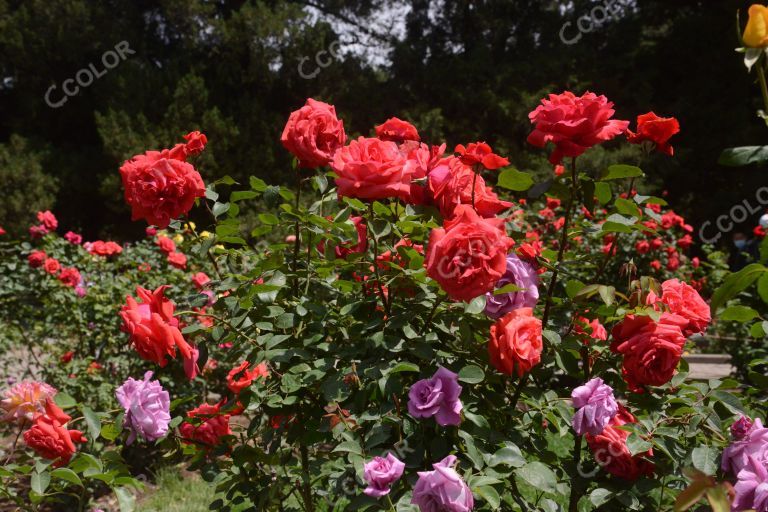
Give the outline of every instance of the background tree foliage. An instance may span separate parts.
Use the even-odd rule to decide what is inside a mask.
[[[89,238],[103,232],[137,235],[125,214],[117,170],[122,160],[148,147],[168,147],[189,130],[202,129],[209,135],[210,145],[199,166],[206,178],[226,173],[242,180],[253,173],[271,182],[287,181],[291,173],[288,158],[277,140],[287,115],[310,96],[329,101],[343,113],[351,137],[393,115],[411,119],[429,141],[444,138],[454,144],[489,134],[489,142],[521,169],[550,172],[542,153],[525,146],[526,116],[543,94],[568,89],[604,93],[619,106],[618,118],[632,119],[650,104],[658,114],[678,116],[684,131],[676,137],[677,159],[659,158],[644,166],[657,188],[668,190],[673,204],[687,205],[687,215],[693,223],[713,218],[745,199],[754,199],[754,191],[765,182],[764,169],[719,167],[716,160],[722,148],[762,143],[765,128],[755,114],[760,99],[734,48],[739,45],[734,14],[749,2],[614,0],[624,6],[620,19],[609,20],[569,46],[558,35],[565,21],[573,22],[566,32],[569,38],[577,35],[576,20],[604,2],[529,0],[310,0],[304,1],[102,0],[0,0],[0,141],[3,145],[0,172],[4,193],[23,191],[36,204],[54,206],[65,227],[81,228]],[[60,99],[62,82],[90,64],[102,70],[101,56],[123,40],[136,52],[57,109],[45,103],[44,94],[55,83]],[[338,41],[343,56],[308,80],[297,68],[304,57],[307,73],[315,69],[315,55]],[[24,229],[28,221],[11,207],[0,207],[0,226]],[[23,163],[5,156],[20,144],[14,136],[25,138]],[[590,164],[600,166],[620,159],[609,149]],[[54,189],[54,182],[65,183],[53,204],[44,200]],[[39,164],[49,178],[37,179]]]

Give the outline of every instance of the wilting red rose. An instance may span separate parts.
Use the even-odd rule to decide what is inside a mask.
[[[76,268],[72,267],[67,267],[62,269],[61,273],[58,276],[59,281],[65,285],[73,288],[77,286],[80,282],[81,278],[81,274]]]
[[[630,143],[637,144],[647,141],[654,143],[658,151],[670,156],[674,154],[674,148],[667,142],[671,137],[679,132],[680,128],[678,120],[675,117],[665,118],[660,117],[651,112],[637,116],[637,133],[627,130],[627,138]]]
[[[156,243],[162,252],[169,254],[175,252],[176,246],[172,239],[166,236],[160,236],[157,237]]]
[[[232,434],[229,424],[230,415],[221,413],[222,402],[215,405],[203,404],[187,412],[188,419],[199,419],[203,421],[196,425],[185,421],[180,427],[180,432],[184,442],[188,444],[193,444],[198,443],[204,445],[207,449],[221,444],[221,437]]]
[[[461,144],[456,146],[455,151],[460,156],[458,157],[464,165],[471,167],[476,165],[480,165],[489,170],[496,170],[502,167],[509,165],[509,160],[493,153],[491,147],[484,142],[469,143],[466,147]]]
[[[309,98],[304,106],[291,114],[281,136],[282,145],[299,160],[299,166],[303,168],[315,168],[326,165],[331,161],[335,152],[345,144],[346,138],[343,122],[337,118],[334,106]]]
[[[52,212],[45,210],[47,211],[41,211],[36,214],[38,220],[47,230],[52,231],[56,231],[58,224],[58,222],[55,216]]]
[[[83,246],[90,254],[107,257],[122,253],[122,247],[115,242],[111,241],[104,242],[104,241],[99,240],[87,243]]]
[[[405,172],[410,175],[411,183],[409,198],[407,200],[408,203],[418,205],[424,204],[428,201],[427,192],[427,184],[425,179],[432,170],[439,165],[444,162],[443,155],[446,147],[445,143],[439,146],[429,146],[423,143],[407,142],[399,146],[400,151],[406,158],[404,166]]]
[[[197,372],[196,365],[197,357],[194,349],[183,337],[179,328],[178,319],[174,317],[175,305],[163,295],[169,286],[161,286],[153,292],[138,286],[136,292],[141,302],[137,302],[133,297],[128,296],[120,314],[123,320],[121,330],[129,334],[132,342],[137,352],[142,359],[153,361],[162,367],[167,366],[167,355],[175,359],[177,348],[185,362],[185,371],[189,379],[193,379]]]
[[[375,131],[378,138],[385,141],[391,141],[400,144],[406,141],[420,141],[420,137],[414,125],[395,117],[389,119],[382,124],[375,127]]]
[[[334,250],[336,259],[344,259],[351,254],[357,254],[364,253],[367,249],[368,245],[367,234],[367,226],[364,218],[359,216],[349,217],[349,219],[354,225],[356,232],[357,240],[337,245]],[[321,253],[325,254],[325,241],[318,244],[317,248]]]
[[[664,311],[657,323],[649,316],[629,315],[612,329],[612,333],[614,340],[610,347],[612,351],[623,355],[622,375],[630,390],[643,393],[643,386],[660,386],[670,381],[674,375],[682,354],[686,339],[682,332],[689,322],[685,317]]]
[[[697,291],[691,286],[677,279],[671,279],[662,283],[662,295],[659,301],[668,307],[670,312],[685,318],[689,323],[681,329],[686,337],[696,333],[703,333],[707,328],[711,321],[711,313],[709,305],[705,302]],[[653,296],[649,298],[649,305],[654,305],[659,299]]]
[[[227,376],[227,387],[235,394],[250,386],[252,382],[258,378],[266,378],[270,375],[266,363],[262,362],[249,370],[251,364],[247,361],[243,361],[241,364],[231,370]]]
[[[205,196],[205,185],[200,175],[191,164],[173,157],[167,150],[162,152],[151,151],[135,156],[123,164],[120,169],[125,199],[132,209],[132,220],[144,219],[150,224],[164,228],[168,226],[171,220],[188,212],[192,207],[196,198]]]
[[[527,373],[540,362],[540,357],[543,346],[542,335],[542,321],[534,316],[532,308],[519,308],[508,313],[491,326],[489,348],[490,362],[497,370],[507,375],[515,373],[520,377]]]
[[[511,207],[512,203],[500,200],[491,187],[486,185],[482,177],[474,173],[471,168],[462,163],[458,158],[451,158],[446,162],[439,165],[430,172],[428,178],[428,190],[434,202],[445,219],[450,219],[458,204],[471,205],[473,184],[475,193],[474,203],[477,213],[484,217],[494,217],[500,212]]]
[[[76,451],[75,443],[82,443],[88,441],[79,430],[68,430],[65,425],[71,418],[58,408],[50,398],[46,403],[46,412],[36,417],[31,428],[24,432],[24,440],[26,444],[42,457],[54,461],[53,467],[59,467],[67,465]]]
[[[203,272],[198,272],[192,276],[192,282],[194,286],[198,291],[203,290],[206,284],[207,284],[211,281],[209,277]]]
[[[374,138],[367,138],[361,137],[336,152],[331,163],[331,167],[337,176],[336,181],[339,196],[374,200],[399,197],[407,201],[410,195],[411,183],[411,173],[405,169],[405,159],[394,142],[384,141]]]
[[[636,418],[619,403],[619,411],[602,432],[597,435],[586,433],[586,441],[597,463],[611,474],[620,478],[631,481],[643,476],[650,476],[654,470],[654,464],[644,458],[653,456],[652,450],[637,454],[633,456],[625,442],[631,433],[618,427],[631,423],[636,423]]]
[[[33,268],[37,268],[43,266],[43,265],[47,258],[47,254],[43,251],[39,250],[35,250],[30,253],[27,258],[29,266]]]
[[[182,269],[186,269],[187,257],[183,253],[179,252],[173,252],[167,255],[167,260],[169,264],[177,268]]]
[[[482,219],[469,205],[458,205],[453,220],[446,220],[443,228],[434,228],[430,234],[426,262],[427,274],[439,283],[443,290],[454,300],[469,301],[492,290],[495,284],[506,271],[506,256],[514,241],[505,234],[503,219]]]
[[[610,119],[614,115],[613,104],[604,96],[588,92],[579,97],[567,91],[559,95],[550,94],[548,99],[543,99],[538,107],[528,115],[535,127],[534,131],[528,136],[528,142],[537,147],[544,148],[548,141],[554,143],[556,147],[550,157],[550,163],[559,164],[564,157],[578,157],[590,148],[624,133],[630,122]]]
[[[61,266],[59,261],[56,258],[49,257],[44,260],[43,267],[46,272],[52,275],[56,275],[60,270]]]

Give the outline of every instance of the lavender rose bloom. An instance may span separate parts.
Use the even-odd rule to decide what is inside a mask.
[[[434,416],[438,424],[442,426],[451,425],[460,425],[462,404],[459,398],[462,388],[458,383],[458,375],[444,368],[440,367],[432,378],[418,381],[410,388],[409,395],[408,410],[411,415],[417,418],[425,418]]]
[[[463,480],[453,467],[456,463],[456,456],[448,456],[438,463],[433,464],[434,471],[418,472],[418,480],[414,488],[411,503],[418,506],[421,512],[468,512],[474,509],[474,500],[471,491]]]
[[[131,430],[126,444],[130,444],[139,436],[147,441],[153,441],[162,437],[167,433],[169,423],[171,419],[169,411],[170,401],[168,392],[163,389],[159,381],[150,381],[153,372],[149,371],[145,373],[144,380],[140,381],[129,378],[116,390],[116,398],[125,411],[124,425]]]
[[[499,289],[510,284],[515,285],[522,290],[496,295],[491,291],[486,294],[485,314],[492,318],[497,319],[516,309],[535,306],[539,297],[537,272],[530,264],[522,260],[515,253],[509,253],[506,259],[506,272],[496,284],[494,288]]]
[[[589,433],[593,435],[599,435],[618,412],[618,405],[615,399],[612,388],[599,378],[594,378],[584,385],[574,389],[571,396],[574,406],[577,410],[572,420],[572,426],[578,435]]]
[[[746,432],[741,439],[734,440],[723,452],[721,466],[724,471],[729,471],[734,475],[738,475],[748,465],[748,457],[752,457],[759,462],[764,464],[768,464],[768,428],[764,428],[760,419],[756,418],[751,426]]]
[[[734,511],[754,510],[758,512],[768,512],[768,465],[764,462],[760,462],[753,457],[749,456],[747,465],[738,473],[738,481],[734,487],[735,494],[736,494],[733,506]]]
[[[364,478],[369,486],[363,491],[366,495],[378,498],[389,494],[391,485],[401,478],[406,465],[390,453],[384,458],[377,456],[372,460],[364,465]]]

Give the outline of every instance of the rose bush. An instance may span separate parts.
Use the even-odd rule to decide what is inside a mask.
[[[208,139],[194,131],[173,149],[147,152],[126,162],[120,170],[133,216],[169,229],[137,245],[83,247],[57,236],[42,218],[28,242],[5,244],[0,299],[15,308],[2,319],[34,345],[65,338],[40,369],[60,408],[83,413],[77,417],[56,409],[43,384],[30,385],[31,395],[14,391],[2,402],[8,429],[26,432],[0,475],[16,503],[24,503],[22,483],[30,476],[30,500],[84,507],[90,495],[105,484],[114,489],[124,510],[130,509],[130,455],[137,445],[172,459],[183,459],[217,487],[213,510],[406,510],[463,512],[473,510],[672,510],[706,499],[719,509],[762,506],[766,459],[740,457],[766,447],[754,406],[765,396],[765,385],[746,390],[733,380],[690,381],[683,357],[722,306],[761,278],[763,270],[726,279],[708,307],[707,262],[689,255],[692,228],[659,197],[637,192],[644,172],[635,165],[579,166],[579,156],[605,141],[641,143],[646,154],[672,155],[669,124],[648,113],[631,133],[603,95],[565,93],[547,98],[531,114],[533,146],[553,145],[554,175],[539,186],[485,143],[460,144],[448,155],[445,144],[427,145],[412,124],[393,118],[376,128],[377,136],[346,141],[345,127],[332,105],[313,100],[289,116],[280,141],[296,157],[294,189],[268,185],[254,176],[246,186],[224,177],[207,185],[188,158],[202,151]],[[196,203],[205,203],[212,219],[205,234],[179,219]],[[48,260],[78,271],[81,279],[56,279],[63,271]],[[255,208],[258,224],[247,228],[240,214]],[[16,420],[31,413],[32,426]]]

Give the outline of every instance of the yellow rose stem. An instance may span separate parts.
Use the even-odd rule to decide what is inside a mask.
[[[766,85],[765,68],[765,53],[761,54],[761,55],[757,64],[757,71],[759,83],[764,104],[765,109],[764,112],[768,116],[768,86]]]

